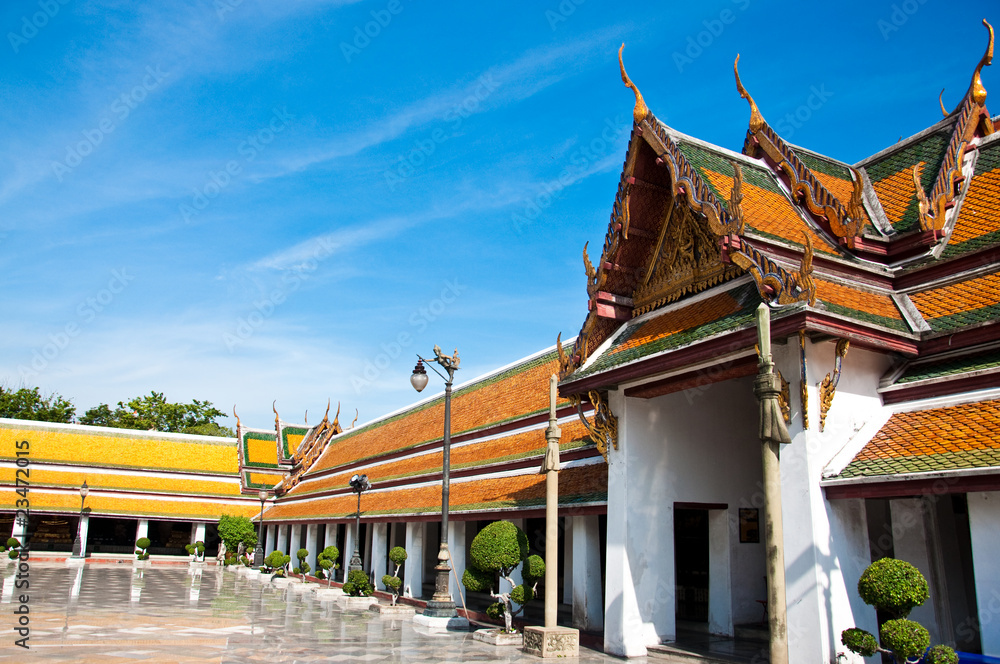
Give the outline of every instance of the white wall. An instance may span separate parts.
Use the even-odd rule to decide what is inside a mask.
[[[857,600],[856,583],[869,558],[866,523],[862,507],[849,501],[827,501],[820,486],[824,468],[854,437],[866,422],[886,417],[877,388],[879,379],[891,365],[887,356],[855,347],[849,348],[823,433],[819,433],[820,401],[818,385],[834,367],[836,339],[807,344],[807,386],[809,394],[809,430],[803,431],[799,381],[800,367],[798,337],[792,337],[787,344],[774,344],[775,363],[789,382],[793,414],[789,431],[793,442],[781,451],[782,494],[790,661],[834,662],[843,651],[851,662],[861,662],[839,642],[842,630],[857,626],[877,633],[874,610]]]
[[[710,608],[712,630],[731,635],[733,623],[758,622],[761,612],[756,600],[766,598],[763,544],[739,544],[737,517],[739,507],[749,507],[761,476],[760,444],[757,440],[757,408],[750,377],[646,400],[615,396],[611,408],[619,417],[620,450],[609,452],[608,550],[607,565],[605,647],[611,653],[630,656],[644,655],[646,646],[675,638],[675,586],[673,528],[673,503],[727,503],[728,536],[716,514],[710,532],[716,545],[728,539],[728,576],[732,581],[730,597],[724,599],[715,593],[716,604]],[[709,564],[722,576],[726,575],[718,566],[727,564],[717,545]]]
[[[979,492],[968,494],[969,519],[975,577],[977,604],[981,632],[980,636],[984,655],[1000,656],[1000,558],[997,554],[1000,549],[1000,492]]]

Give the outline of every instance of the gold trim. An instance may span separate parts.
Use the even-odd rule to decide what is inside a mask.
[[[984,105],[987,94],[981,80],[981,71],[984,66],[990,66],[992,62],[994,47],[994,31],[992,26],[985,18],[981,23],[988,29],[989,39],[987,49],[975,70],[970,88],[972,99],[981,106]]]
[[[943,103],[943,92],[946,90],[943,87],[939,95],[939,103],[942,113],[944,117],[948,117],[949,114],[946,109]]]
[[[735,229],[737,234],[743,234],[744,230],[744,214],[742,208],[743,195],[742,190],[743,179],[741,166],[735,160],[729,160],[734,170],[734,178],[729,200],[729,212],[732,217],[735,224]]]
[[[623,62],[622,54],[624,47],[623,42],[618,53],[621,75],[623,83],[634,92],[635,98],[635,104],[633,114],[635,124],[641,124],[644,119],[648,116],[650,112],[644,101],[641,93],[637,87],[627,75]]]
[[[573,395],[569,397],[570,402],[577,410],[578,416],[588,432],[588,436],[595,444],[598,450],[607,462],[609,445],[618,451],[618,419],[611,411],[609,406],[604,401],[598,391],[590,390],[588,394],[588,399],[594,409],[594,420],[592,424],[583,413],[581,395]]]
[[[806,348],[806,334],[804,330],[799,330],[800,354],[800,396],[802,412],[803,428],[808,430],[809,426],[808,405],[807,371]]]
[[[755,102],[749,93],[742,84],[738,70],[739,54],[737,54],[734,64],[734,72],[738,91],[741,97],[747,100],[751,109],[751,116],[749,124],[749,128],[751,132],[756,133],[765,123],[765,122]]]
[[[821,410],[820,411],[820,432],[823,432],[825,428],[825,421],[830,408],[842,373],[842,362],[847,353],[850,343],[848,339],[839,339],[836,346],[836,353],[835,364],[833,372],[827,374],[820,385]]]

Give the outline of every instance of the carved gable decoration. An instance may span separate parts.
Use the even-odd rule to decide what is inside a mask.
[[[705,219],[695,215],[687,205],[676,206],[672,200],[667,206],[657,242],[645,274],[645,278],[634,294],[636,316],[678,299],[685,295],[699,292],[737,275],[741,272],[734,266],[722,260],[718,238],[711,232]]]

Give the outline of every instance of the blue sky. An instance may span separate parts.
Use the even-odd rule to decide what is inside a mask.
[[[454,3],[223,0],[159,3],[11,0],[0,9],[0,107],[0,254],[5,304],[0,330],[0,381],[59,392],[83,410],[157,390],[175,402],[204,398],[255,426],[270,427],[272,399],[286,421],[318,420],[328,397],[364,422],[418,400],[408,381],[417,353],[458,348],[463,360],[457,380],[467,380],[576,335],[587,311],[582,249],[589,240],[594,260],[602,244],[630,131],[633,97],[619,79],[616,50],[624,41],[626,68],[656,115],[676,129],[739,151],[750,114],[733,83],[732,60],[741,52],[741,77],[766,117],[789,141],[852,163],[940,120],[937,96],[942,86],[949,111],[958,103],[987,44],[981,19],[1000,22],[995,3],[910,0],[903,2],[777,3],[753,0],[695,3],[606,3],[585,1]],[[1000,87],[1000,77],[989,67],[982,74],[987,91]],[[800,121],[778,124],[798,110]]]

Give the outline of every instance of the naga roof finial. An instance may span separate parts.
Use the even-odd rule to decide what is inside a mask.
[[[624,47],[623,42],[618,53],[621,75],[624,84],[633,91],[636,99],[633,114],[635,123],[640,124],[649,114],[649,110],[644,101],[641,93],[637,87],[628,76],[623,63],[622,54]]]
[[[980,77],[981,71],[984,66],[990,66],[992,62],[994,47],[994,31],[992,26],[985,18],[981,23],[988,29],[989,37],[987,48],[974,73],[971,85],[971,94],[974,101],[980,105],[984,105],[987,94]]]
[[[741,55],[737,54],[734,64],[734,72],[738,91],[741,97],[747,100],[751,109],[751,116],[749,126],[751,132],[756,133],[764,124],[764,120],[755,102],[749,93],[742,84],[738,70],[738,62]]]
[[[359,417],[359,412],[357,408],[356,410],[356,415],[350,427],[348,428],[353,429]]]
[[[331,403],[331,401],[328,397],[328,403],[322,422],[327,422],[328,420],[328,415]]]
[[[276,409],[276,399],[272,403],[272,409],[275,415],[275,422],[276,430],[280,428],[280,418]]]
[[[946,88],[942,88],[941,92],[939,94],[939,103],[943,116],[946,117],[949,115],[943,103],[943,93]]]
[[[233,412],[234,416],[236,419],[237,428],[237,432],[238,434],[241,425],[239,416],[238,415],[236,411],[236,406],[234,403]]]

